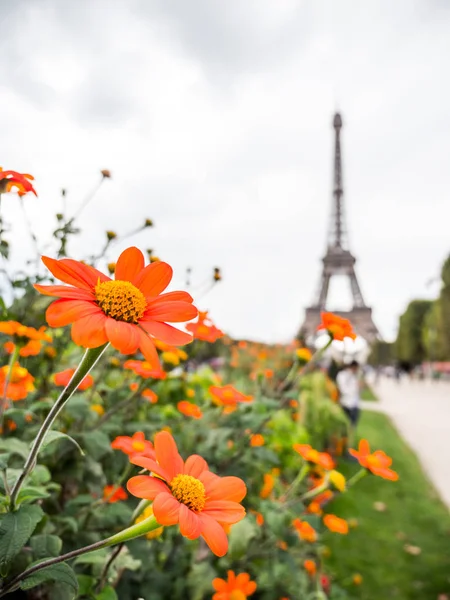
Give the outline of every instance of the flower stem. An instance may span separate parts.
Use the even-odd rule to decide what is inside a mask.
[[[354,485],[365,476],[367,475],[367,469],[363,468],[359,471],[352,477],[347,481],[347,488],[350,487]]]
[[[10,383],[14,365],[19,355],[19,347],[16,343],[13,352],[12,351],[8,365],[8,371],[5,379],[3,396],[1,401],[0,412],[0,429],[3,425],[3,416],[7,406],[8,402],[7,394],[8,392],[8,388]]]
[[[300,470],[298,474],[291,485],[287,491],[285,495],[285,499],[286,498],[294,492],[298,487],[305,477],[309,471],[310,468],[308,463],[305,463]]]
[[[45,560],[36,565],[27,569],[10,582],[0,593],[1,598],[11,591],[17,588],[21,581],[40,570],[60,563],[86,553],[123,543],[146,534],[162,526],[157,521],[153,515],[143,521],[128,528],[108,538],[76,550],[70,552],[63,555]]]
[[[22,472],[15,483],[11,493],[10,502],[10,510],[14,510],[18,494],[26,478],[34,468],[37,458],[45,437],[59,413],[78,387],[79,384],[95,365],[105,350],[108,344],[95,348],[87,349],[78,367],[67,386],[64,389],[48,414],[37,435],[33,443],[26,461]]]

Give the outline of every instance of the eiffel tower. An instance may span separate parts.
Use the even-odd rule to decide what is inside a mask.
[[[344,221],[343,187],[342,178],[341,147],[340,139],[342,126],[342,119],[340,113],[335,113],[333,121],[335,136],[334,174],[333,204],[327,251],[322,261],[323,265],[320,282],[313,305],[307,308],[304,321],[299,333],[299,337],[306,338],[314,335],[321,320],[320,313],[325,310],[329,288],[330,279],[335,275],[345,275],[349,281],[353,302],[353,308],[349,311],[332,311],[351,321],[356,332],[370,344],[380,336],[372,318],[372,310],[365,304],[354,268],[356,260],[348,248],[347,233]]]

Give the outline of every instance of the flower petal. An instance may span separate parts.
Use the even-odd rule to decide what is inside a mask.
[[[163,303],[167,301],[181,301],[191,303],[194,301],[192,296],[188,292],[184,291],[172,291],[159,295],[156,299],[152,299],[152,304]]]
[[[139,347],[145,359],[150,365],[152,369],[159,371],[163,370],[162,369],[158,355],[154,344],[151,338],[145,331],[141,329],[140,332],[140,338]]]
[[[225,500],[210,501],[207,499],[205,506],[201,514],[207,514],[216,520],[221,523],[233,524],[241,520],[245,517],[246,512],[243,506],[236,502]]]
[[[213,589],[218,592],[226,592],[228,586],[227,581],[226,581],[220,578],[214,578],[212,582]]]
[[[209,500],[226,500],[236,502],[240,502],[245,497],[247,490],[245,483],[239,477],[228,476],[230,477],[218,477],[213,481],[204,482],[206,489],[206,493]]]
[[[94,296],[93,292],[82,289],[69,286],[55,285],[43,285],[35,284],[33,287],[39,292],[44,295],[58,297],[68,299],[77,299],[81,300],[94,301]]]
[[[176,322],[181,322],[188,321],[195,318],[198,314],[197,308],[190,303],[179,301],[166,301],[168,302],[154,304],[150,302],[147,306],[143,319],[144,320]]]
[[[59,299],[51,303],[47,309],[46,314],[46,319],[49,326],[54,327],[60,327],[65,326],[74,322],[81,318],[85,317],[92,314],[103,314],[100,308],[92,302],[83,300],[73,300]]]
[[[94,268],[77,261],[70,259],[64,259],[58,260],[43,256],[42,259],[43,262],[54,276],[61,281],[89,291],[97,284],[98,280],[107,282],[110,278]]]
[[[193,455],[189,456],[185,462],[184,469],[184,473],[193,477],[198,478],[200,474],[204,471],[208,470],[208,465],[206,461],[200,455]]]
[[[172,494],[167,492],[158,494],[155,499],[152,506],[154,515],[159,524],[164,525],[172,525],[177,524],[179,520],[180,504],[173,496]]]
[[[191,335],[185,332],[179,330],[165,323],[154,321],[141,320],[140,325],[145,331],[159,340],[167,344],[178,346],[190,343],[193,339]]]
[[[107,318],[101,310],[99,313],[95,313],[79,319],[72,325],[71,335],[74,342],[76,344],[86,348],[96,348],[108,342],[104,327],[106,319]]]
[[[203,512],[198,515],[202,525],[201,534],[208,546],[215,555],[220,557],[225,555],[228,549],[228,539],[222,526],[210,516],[205,514]]]
[[[166,481],[169,482],[171,478],[169,473],[160,465],[154,460],[146,456],[139,454],[133,454],[130,458],[131,463],[146,469],[156,474],[161,477]]]
[[[252,595],[256,590],[257,588],[257,583],[253,581],[249,581],[243,588],[243,592],[248,596]]]
[[[150,500],[154,500],[158,494],[167,493],[168,489],[164,482],[156,478],[146,475],[138,475],[129,479],[127,483],[127,488],[130,493],[136,497]]]
[[[155,297],[162,293],[167,287],[172,279],[173,271],[169,264],[159,261],[147,266],[136,276],[132,282],[135,286],[139,288],[145,297]]]
[[[358,449],[359,453],[363,455],[367,455],[370,454],[370,446],[368,441],[364,439],[361,439],[359,443],[359,445]]]
[[[200,520],[198,516],[184,504],[181,504],[179,511],[179,525],[181,534],[191,540],[196,539],[200,536],[202,528]]]
[[[178,452],[177,446],[174,439],[171,434],[165,431],[157,433],[154,440],[154,444],[157,460],[158,462],[170,476],[168,483],[178,474],[183,474],[184,470],[184,465],[183,460]]]
[[[140,344],[140,331],[136,325],[122,321],[118,321],[108,316],[105,323],[105,331],[109,341],[115,349],[124,354],[131,354],[136,352]]]
[[[145,267],[144,257],[141,251],[135,247],[130,247],[121,253],[117,261],[115,269],[115,281],[120,280],[133,282],[133,281]]]

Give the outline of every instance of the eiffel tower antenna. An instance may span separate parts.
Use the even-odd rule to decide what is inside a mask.
[[[321,320],[320,313],[326,309],[330,280],[335,275],[345,275],[348,279],[354,304],[350,311],[333,311],[337,314],[351,320],[356,331],[370,343],[379,337],[379,333],[372,319],[371,309],[365,304],[354,268],[356,260],[348,248],[348,240],[344,210],[344,196],[342,171],[341,133],[343,122],[340,113],[336,112],[333,119],[334,137],[334,168],[331,221],[328,236],[326,253],[322,261],[323,265],[319,286],[312,305],[306,309],[305,319],[301,328],[299,335],[303,337],[314,335],[317,327]]]

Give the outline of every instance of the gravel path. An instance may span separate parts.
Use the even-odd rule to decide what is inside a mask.
[[[365,409],[380,411],[388,415],[392,420],[406,441],[416,453],[424,469],[440,494],[443,501],[450,507],[450,382],[426,381],[414,381],[404,380],[400,382],[383,377],[378,384],[373,386],[380,402],[362,402]]]

